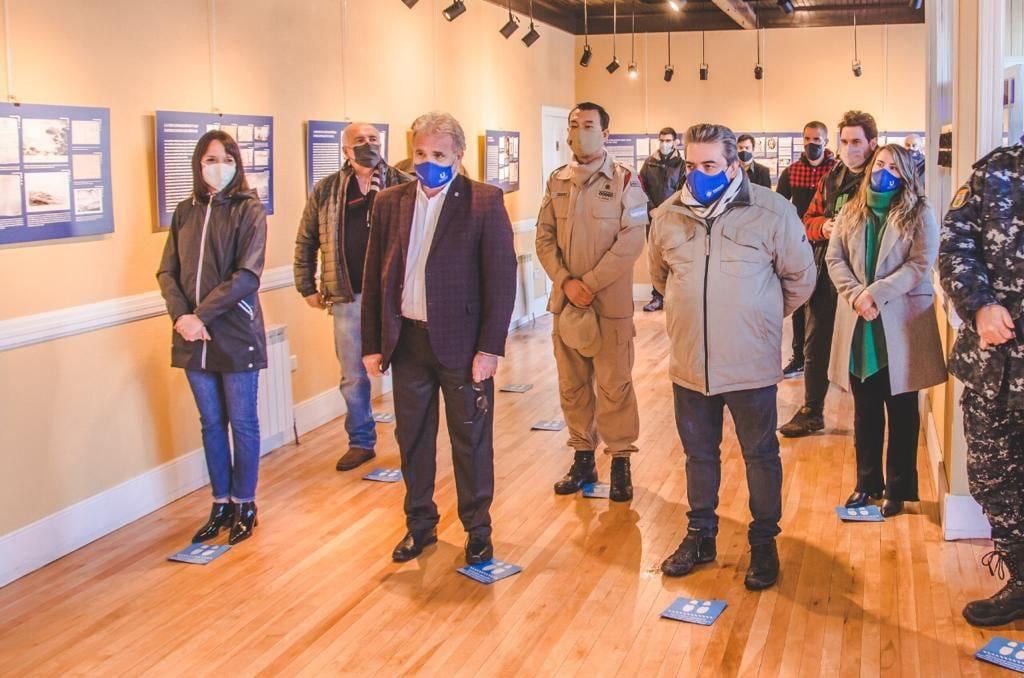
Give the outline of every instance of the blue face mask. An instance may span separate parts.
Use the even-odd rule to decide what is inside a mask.
[[[711,204],[722,195],[731,182],[724,170],[714,175],[709,175],[698,169],[694,169],[687,174],[686,182],[693,197],[704,206]]]
[[[870,183],[872,190],[883,193],[891,192],[899,189],[903,183],[900,177],[890,172],[885,168],[872,172]]]
[[[415,165],[415,172],[421,183],[426,187],[432,189],[442,187],[454,177],[454,167],[438,165],[432,162],[428,161]]]

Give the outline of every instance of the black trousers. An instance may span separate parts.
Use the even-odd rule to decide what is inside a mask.
[[[652,299],[661,299],[664,297],[656,289],[652,287]],[[651,227],[652,224],[650,218],[650,209],[649,212],[649,219],[648,223],[646,227],[646,235],[649,242]]]
[[[802,306],[792,314],[792,328],[793,332],[792,347],[792,356],[798,362],[804,362],[805,334],[805,308]]]
[[[918,501],[918,477],[916,463],[920,424],[917,391],[895,395],[891,394],[888,368],[884,369],[862,382],[851,373],[850,381],[854,402],[854,431],[857,465],[857,491],[873,494],[883,494],[890,499],[905,501]],[[888,422],[888,440],[884,475],[882,460],[883,446]]]
[[[829,386],[828,371],[837,302],[837,293],[830,278],[827,268],[819,266],[817,285],[809,300],[804,306],[805,320],[805,344],[804,348],[805,366],[804,378],[805,392],[805,405],[816,413],[822,413]]]
[[[482,537],[491,535],[490,509],[494,490],[493,445],[493,378],[473,388],[471,365],[461,369],[447,369],[439,363],[431,347],[427,330],[406,321],[403,325],[398,345],[392,359],[397,437],[406,492],[404,505],[408,530],[414,534],[430,531],[440,519],[433,497],[436,472],[437,437],[439,428],[439,391],[444,397],[446,419],[451,443],[460,520],[468,533]]]

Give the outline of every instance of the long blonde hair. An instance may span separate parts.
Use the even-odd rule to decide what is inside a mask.
[[[854,232],[865,227],[871,211],[866,202],[873,168],[879,154],[885,149],[890,152],[902,178],[903,185],[898,196],[891,206],[888,218],[889,225],[895,227],[900,237],[909,240],[913,238],[923,221],[924,213],[929,208],[923,185],[912,157],[903,147],[895,144],[888,144],[877,149],[866,166],[864,179],[853,198],[844,206],[836,219],[836,230]]]

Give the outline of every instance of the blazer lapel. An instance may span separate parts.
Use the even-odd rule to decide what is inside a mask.
[[[449,188],[438,219],[428,256],[432,255],[434,251],[441,239],[445,231],[449,226],[455,213],[461,206],[466,196],[465,178],[457,174]]]
[[[408,182],[399,202],[399,233],[401,246],[403,267],[406,260],[407,260],[410,241],[410,237],[415,208],[416,191],[418,190],[418,182]]]

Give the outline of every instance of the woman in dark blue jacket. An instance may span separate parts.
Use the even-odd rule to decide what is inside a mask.
[[[234,544],[250,537],[257,523],[255,498],[260,450],[260,438],[257,405],[258,374],[267,364],[264,324],[258,295],[266,248],[266,213],[255,192],[248,190],[238,145],[230,135],[220,131],[209,131],[200,139],[192,156],[193,194],[176,207],[157,277],[173,323],[172,366],[184,369],[199,410],[205,454],[214,498],[209,520],[193,537],[194,543],[212,539],[224,528],[230,528],[229,543]],[[229,422],[234,446],[233,462],[228,436]]]

